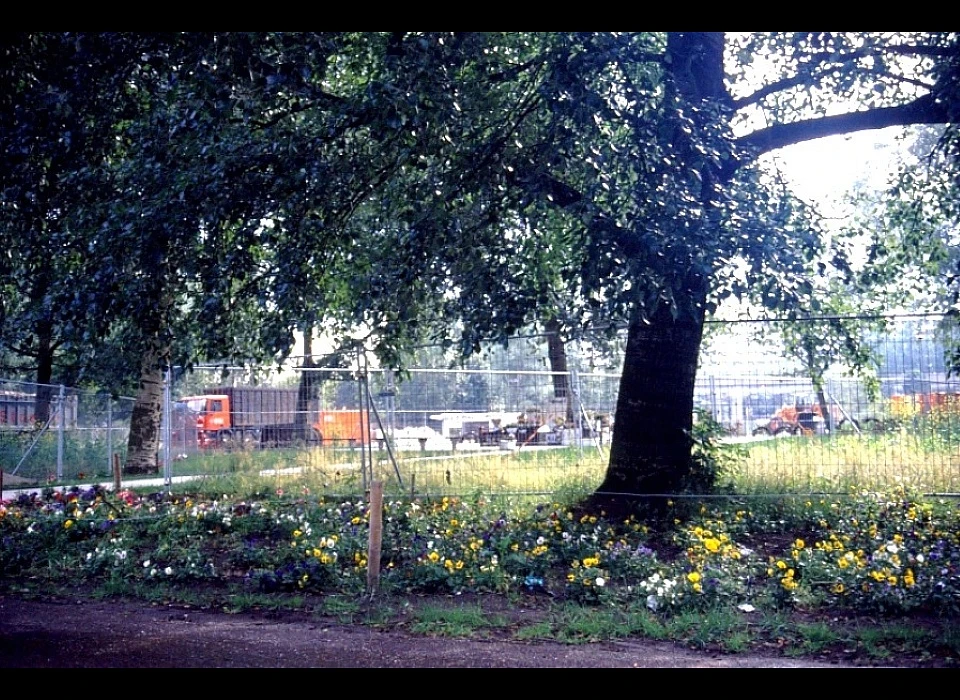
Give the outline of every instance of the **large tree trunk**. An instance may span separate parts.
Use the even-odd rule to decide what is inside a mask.
[[[548,346],[548,355],[552,376],[554,399],[559,402],[564,402],[565,419],[569,425],[574,419],[573,403],[571,394],[565,345],[560,335],[560,322],[556,319],[551,317],[545,324]]]
[[[43,319],[38,323],[37,334],[38,339],[36,380],[37,384],[34,415],[36,422],[42,425],[46,423],[50,416],[50,409],[53,397],[53,388],[52,384],[54,351],[52,322],[47,319]],[[62,414],[59,419],[64,420]]]
[[[666,515],[670,496],[710,487],[698,478],[692,454],[692,435],[695,383],[710,281],[704,277],[709,266],[690,265],[688,261],[699,259],[695,235],[711,236],[713,206],[718,199],[719,182],[716,165],[704,161],[700,154],[700,139],[709,139],[712,121],[721,117],[724,93],[723,76],[723,32],[673,32],[668,34],[668,93],[680,104],[675,125],[663,145],[674,153],[677,182],[686,182],[692,196],[700,202],[699,230],[690,216],[675,235],[678,241],[691,238],[688,244],[673,246],[675,258],[665,262],[676,274],[667,280],[673,306],[658,300],[656,308],[635,307],[629,326],[627,347],[618,396],[609,463],[605,478],[587,504],[616,513],[636,512],[653,520]],[[685,113],[696,127],[692,133],[682,117]]]
[[[158,471],[158,454],[160,446],[160,431],[162,419],[163,389],[163,370],[161,361],[168,353],[157,344],[143,357],[139,386],[131,417],[127,456],[124,467],[124,472],[130,474],[154,473]]]
[[[313,438],[313,430],[314,412],[317,378],[317,373],[310,371],[315,366],[312,348],[312,342],[313,326],[303,329],[304,345],[304,354],[301,365],[302,371],[299,378],[296,414],[295,415],[295,422],[297,437],[310,442]]]
[[[628,338],[617,403],[609,463],[605,477],[590,502],[609,511],[660,513],[669,496],[683,492],[691,480],[694,467],[691,457],[695,382],[703,329],[703,316],[695,317],[681,314],[675,321],[668,308],[661,307],[647,324],[635,313],[629,327]]]

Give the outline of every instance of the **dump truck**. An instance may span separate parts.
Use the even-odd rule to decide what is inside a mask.
[[[346,446],[370,444],[371,434],[366,412],[358,410],[316,410],[316,401],[309,401],[306,409],[298,409],[298,389],[217,387],[200,394],[182,397],[177,403],[179,411],[185,418],[180,424],[195,426],[197,447],[205,448],[247,446],[272,447],[296,444]]]

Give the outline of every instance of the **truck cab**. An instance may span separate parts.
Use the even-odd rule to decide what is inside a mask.
[[[229,396],[220,394],[203,395],[183,397],[180,402],[185,405],[188,412],[195,417],[198,446],[203,447],[224,446],[234,443],[239,436],[240,441],[249,442],[255,438],[251,433],[248,437],[245,431],[241,431],[241,435],[236,435],[231,420],[231,410]]]

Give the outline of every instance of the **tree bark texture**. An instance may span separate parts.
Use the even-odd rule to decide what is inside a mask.
[[[146,353],[143,359],[138,390],[131,416],[127,456],[124,468],[125,473],[132,474],[153,473],[158,471],[158,454],[160,446],[160,431],[162,420],[163,382],[163,372],[159,359],[166,355],[158,343],[151,351]]]
[[[630,326],[616,409],[610,458],[605,478],[596,491],[605,501],[626,496],[675,494],[683,490],[691,467],[691,456],[695,382],[704,318],[680,317],[675,321],[668,308],[662,307],[648,323],[635,314]]]
[[[560,324],[556,319],[552,318],[545,323],[548,347],[548,355],[553,386],[554,399],[565,401],[565,420],[572,425],[574,418],[574,413],[568,371],[568,366],[565,345],[560,335]]]

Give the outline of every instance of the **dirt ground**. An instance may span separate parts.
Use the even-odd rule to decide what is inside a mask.
[[[528,642],[512,640],[505,631],[480,640],[415,635],[397,625],[382,629],[293,613],[235,614],[137,602],[96,601],[87,599],[25,600],[4,594],[0,599],[0,668],[713,668],[834,668],[848,666],[842,662],[805,660],[778,656],[726,655],[688,650],[673,644],[649,641],[619,641],[573,645],[545,641]]]

